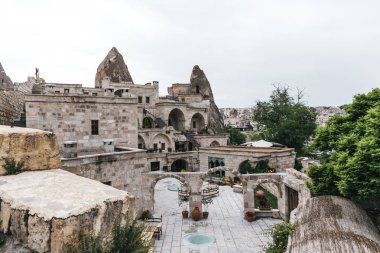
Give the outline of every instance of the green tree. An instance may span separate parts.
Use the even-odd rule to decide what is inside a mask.
[[[345,107],[346,116],[336,116],[329,120],[325,127],[318,129],[313,145],[317,149],[325,153],[321,166],[314,166],[310,168],[308,173],[312,180],[309,186],[314,195],[339,194],[354,200],[363,200],[380,197],[380,93],[380,89],[378,87],[367,94],[355,95],[353,102]]]
[[[264,139],[268,141],[277,142],[293,148],[300,154],[303,153],[305,143],[315,131],[316,127],[316,112],[314,108],[306,106],[302,100],[303,95],[301,91],[298,92],[296,99],[289,94],[289,87],[276,86],[268,101],[258,101],[254,113],[254,119],[258,124],[258,129],[262,134]]]
[[[239,130],[240,129],[233,128],[229,126],[227,126],[226,129],[230,136],[229,138],[230,140],[230,144],[235,145],[239,145],[245,143],[246,139],[246,135]]]

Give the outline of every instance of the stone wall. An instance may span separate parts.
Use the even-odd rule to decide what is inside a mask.
[[[30,129],[5,126],[0,126],[0,174],[6,173],[2,166],[5,163],[4,158],[14,159],[16,162],[24,161],[24,168],[27,170],[55,169],[60,168],[61,164],[58,144],[56,136],[52,133],[35,129]]]
[[[269,160],[269,167],[276,169],[276,172],[282,172],[289,168],[293,168],[295,156],[294,149],[286,148],[254,148],[227,146],[229,147],[200,148],[199,154],[200,164],[200,171],[207,171],[209,166],[208,161],[210,157],[216,157],[224,159],[225,167],[234,169],[238,169],[241,163],[248,160],[252,163],[256,163],[261,160]]]
[[[136,99],[132,98],[102,97],[93,97],[82,95],[82,96],[66,94],[64,96],[60,95],[30,95],[25,97],[26,105],[26,125],[28,127],[51,131],[55,133],[61,146],[67,141],[77,141],[77,149],[79,153],[82,152],[102,151],[104,147],[103,141],[111,139],[118,145],[137,148],[137,108]],[[99,124],[99,131],[98,135],[93,135],[91,129],[91,120],[98,120]]]
[[[150,163],[148,163],[147,154],[145,151],[140,151],[137,150],[133,151],[117,152],[109,154],[101,154],[81,156],[74,158],[63,158],[62,161],[63,164],[62,169],[66,170],[80,176],[99,181],[112,186],[118,189],[127,191],[134,196],[136,204],[136,211],[141,214],[142,207],[142,186],[147,182],[143,182],[142,177],[142,173],[150,171]]]

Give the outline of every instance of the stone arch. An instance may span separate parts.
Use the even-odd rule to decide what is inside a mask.
[[[243,161],[239,164],[238,170],[240,174],[248,174],[247,170],[252,167],[252,166],[249,160],[248,159]]]
[[[169,137],[165,134],[161,133],[159,133],[153,137],[153,143],[154,147],[157,147],[157,149],[166,150],[171,146],[171,141]]]
[[[140,135],[138,135],[138,148],[141,149],[145,149],[146,147],[145,141],[143,137]]]
[[[174,172],[181,172],[181,170],[185,169],[187,172],[188,168],[188,162],[186,160],[182,159],[178,159],[174,161],[171,166],[171,171]]]
[[[142,123],[142,128],[153,128],[154,126],[154,122],[152,118],[148,116],[147,116],[143,118]]]
[[[168,174],[163,174],[154,179],[152,183],[151,184],[150,191],[153,195],[154,197],[154,190],[157,183],[159,181],[166,178],[172,178],[176,179],[181,182],[184,186],[186,186],[189,192],[191,191],[191,187],[190,189],[189,184],[186,179],[178,175],[177,175],[170,173],[166,173]]]
[[[202,114],[198,113],[196,113],[192,116],[191,121],[191,129],[194,131],[200,132],[205,126],[205,120]]]
[[[214,140],[215,141],[211,142],[210,147],[215,147],[220,146],[220,143],[218,141]]]
[[[168,121],[168,125],[171,126],[173,126],[174,129],[178,131],[184,131],[185,129],[185,118],[184,114],[180,109],[176,108],[169,113]]]
[[[272,184],[276,185],[278,192],[279,195],[278,198],[282,198],[283,194],[282,193],[281,186],[281,182],[280,182],[277,180],[270,178],[260,178],[262,179],[258,179],[252,184],[252,188],[256,188],[257,186],[262,185],[266,183],[274,183]]]

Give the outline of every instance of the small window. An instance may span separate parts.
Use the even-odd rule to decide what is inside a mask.
[[[146,103],[149,104],[150,102],[150,97],[146,97]]]
[[[105,182],[101,182],[106,185],[111,186],[112,182],[111,181],[107,181]]]
[[[86,95],[89,95],[89,92],[85,92],[82,94]]]
[[[56,94],[59,94],[61,92],[59,91],[55,91]]]
[[[143,144],[141,143],[138,144],[138,149],[143,149]]]
[[[138,96],[138,103],[140,103],[141,105],[142,101],[142,96]]]
[[[183,101],[181,102],[185,102],[185,98],[180,99]]]
[[[196,93],[199,94],[200,93],[200,89],[198,85],[196,87]]]
[[[165,150],[166,146],[165,148],[165,143],[161,143],[161,150]]]
[[[196,128],[196,121],[193,121],[193,128]]]
[[[99,133],[99,121],[97,120],[91,120],[91,131],[92,135],[98,135]]]
[[[158,147],[157,143],[154,143],[153,149],[156,151],[157,151]]]
[[[97,96],[97,93],[92,93],[92,96]]]
[[[69,89],[64,89],[64,92],[65,94],[69,94]]]

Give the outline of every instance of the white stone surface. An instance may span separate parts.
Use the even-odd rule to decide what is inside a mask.
[[[39,133],[48,133],[50,132],[40,130],[38,129],[29,128],[13,127],[8,126],[4,125],[0,125],[0,134],[11,134],[15,133],[22,134]]]
[[[177,192],[170,191],[166,188],[172,184],[179,184],[179,181],[171,178],[161,180],[157,183],[155,191],[155,218],[163,214],[163,235],[160,240],[155,240],[155,245],[154,252],[170,253],[181,252],[190,252],[194,253],[199,252],[214,252],[233,253],[238,252],[247,253],[262,252],[262,247],[270,242],[271,239],[268,233],[269,229],[275,224],[282,222],[281,220],[271,219],[262,219],[249,223],[243,219],[243,198],[242,194],[233,192],[232,188],[228,186],[224,186],[220,187],[220,196],[214,198],[214,202],[209,208],[209,219],[196,222],[189,219],[182,219],[181,213],[182,208],[178,206]],[[182,239],[186,235],[193,232],[200,232],[213,235],[217,240],[213,245],[205,247],[190,247],[185,245]]]
[[[105,185],[99,182],[82,177],[76,175],[59,169],[53,170],[26,172],[17,175],[0,177],[0,198],[3,202],[10,203],[11,209],[29,210],[30,215],[35,215],[49,221],[52,217],[64,219],[71,216],[78,215],[95,207],[105,201],[109,201],[124,200],[129,194],[125,191],[121,191]]]

